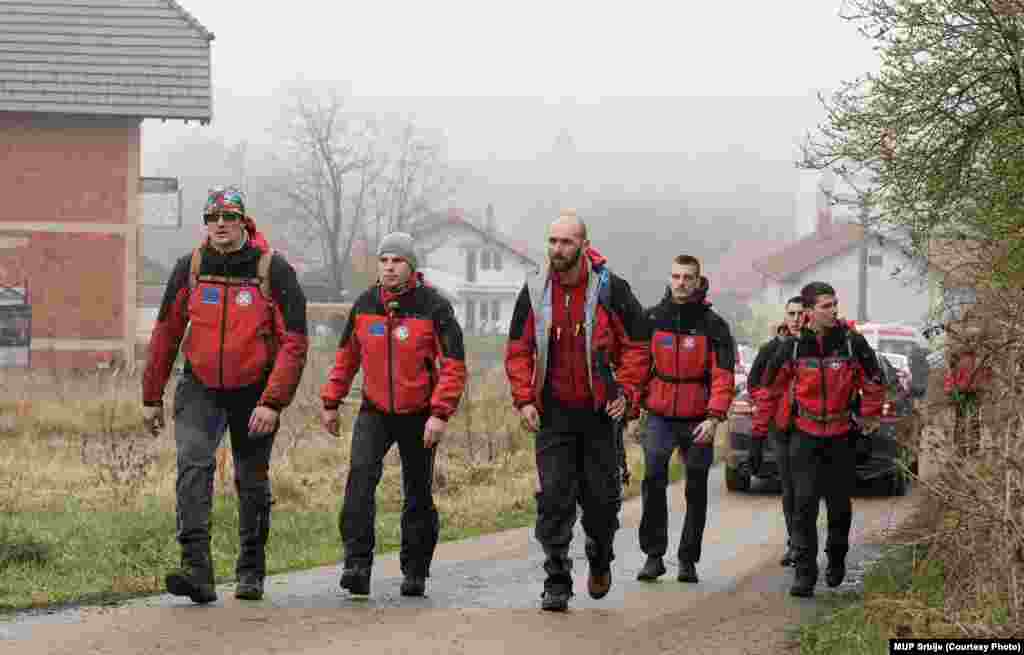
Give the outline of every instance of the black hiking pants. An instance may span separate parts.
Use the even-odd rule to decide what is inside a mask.
[[[216,466],[216,453],[226,429],[230,431],[236,488],[239,501],[239,532],[240,550],[236,566],[236,574],[252,573],[265,577],[265,549],[269,535],[272,498],[268,467],[275,435],[249,435],[248,423],[264,389],[263,384],[227,391],[209,389],[187,371],[177,384],[173,409],[177,455],[176,508],[178,537],[184,562],[204,568],[210,566],[210,523]]]
[[[405,576],[429,577],[430,566],[439,536],[439,518],[432,494],[435,448],[426,448],[423,443],[424,430],[430,414],[422,413],[407,415],[385,414],[363,405],[357,417],[353,431],[350,469],[346,483],[344,503],[339,517],[339,527],[344,549],[344,564],[346,568],[372,568],[375,547],[376,490],[383,473],[383,459],[394,443],[398,444],[400,458],[403,497],[400,558],[401,570]]]
[[[606,573],[614,559],[613,544],[614,536],[619,526],[618,514],[621,489],[620,459],[611,418],[604,412],[566,407],[549,398],[541,417],[541,425],[535,441],[535,452],[539,481],[535,535],[546,556],[544,567],[547,577],[544,588],[572,589],[570,547],[577,515],[577,502],[582,508],[582,525],[587,538],[586,555],[593,572]]]

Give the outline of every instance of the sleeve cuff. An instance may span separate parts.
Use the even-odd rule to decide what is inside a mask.
[[[277,412],[281,412],[283,408],[281,405],[274,401],[266,400],[262,400],[259,402],[259,406],[267,407]]]
[[[330,411],[336,410],[340,407],[340,402],[334,401],[323,401],[323,409]]]
[[[146,407],[162,407],[163,405],[162,399],[155,401],[144,401],[143,404]]]
[[[431,410],[431,416],[439,419],[446,422],[450,419],[451,413],[446,412],[436,408]]]

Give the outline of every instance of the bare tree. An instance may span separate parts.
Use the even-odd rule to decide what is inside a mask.
[[[364,231],[366,218],[371,208],[371,192],[381,177],[381,161],[377,151],[378,134],[374,121],[346,111],[343,100],[334,92],[321,96],[308,89],[295,91],[278,129],[288,165],[287,181],[277,190],[286,197],[295,212],[291,220],[295,233],[303,235],[306,245],[319,244],[324,265],[330,276],[333,287],[339,291],[344,288],[353,243]]]
[[[430,141],[412,122],[405,122],[394,142],[391,159],[388,163],[381,193],[377,200],[382,203],[381,215],[387,218],[386,231],[408,230],[409,225],[436,208],[446,182],[439,143]]]

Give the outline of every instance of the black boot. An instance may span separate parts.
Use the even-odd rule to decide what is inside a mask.
[[[828,563],[825,573],[825,580],[827,585],[832,588],[837,587],[842,584],[846,574],[845,558],[834,558],[830,557]]]
[[[542,595],[541,609],[545,611],[562,612],[567,612],[570,598],[572,597],[571,586],[560,584],[554,585],[547,585]]]
[[[348,566],[344,569],[339,583],[341,588],[347,590],[354,595],[368,595],[370,592],[370,586],[371,570],[367,567],[362,567],[354,566]]]
[[[794,582],[790,590],[790,595],[797,597],[803,597],[808,598],[814,596],[814,590],[817,580],[817,571],[806,567],[797,566],[795,573],[795,577]]]
[[[234,596],[239,599],[252,600],[259,600],[263,598],[264,592],[264,584],[263,577],[256,573],[249,572],[239,575]]]
[[[400,592],[402,596],[417,597],[421,597],[425,595],[425,577],[414,575],[406,575],[401,583]]]
[[[693,562],[681,560],[679,563],[679,572],[676,579],[681,582],[694,583],[700,582]]]
[[[185,549],[182,559],[182,566],[168,573],[165,578],[165,583],[168,593],[178,596],[187,596],[194,602],[198,604],[206,604],[217,600],[212,562],[209,550],[197,549]]]
[[[637,576],[637,580],[644,581],[652,581],[656,580],[667,572],[662,557],[650,556],[649,555],[643,567],[639,572]]]

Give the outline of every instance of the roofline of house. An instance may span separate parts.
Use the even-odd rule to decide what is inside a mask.
[[[540,264],[531,257],[520,252],[514,248],[504,240],[498,237],[498,235],[481,228],[471,222],[461,218],[448,216],[444,220],[438,222],[456,225],[461,225],[469,228],[489,241],[499,245],[512,254],[523,261],[538,268]],[[414,224],[412,228],[414,236],[423,233],[417,231]]]
[[[204,38],[208,41],[214,41],[215,35],[201,24],[194,16],[175,0],[164,0],[165,4],[174,10],[191,26]]]

